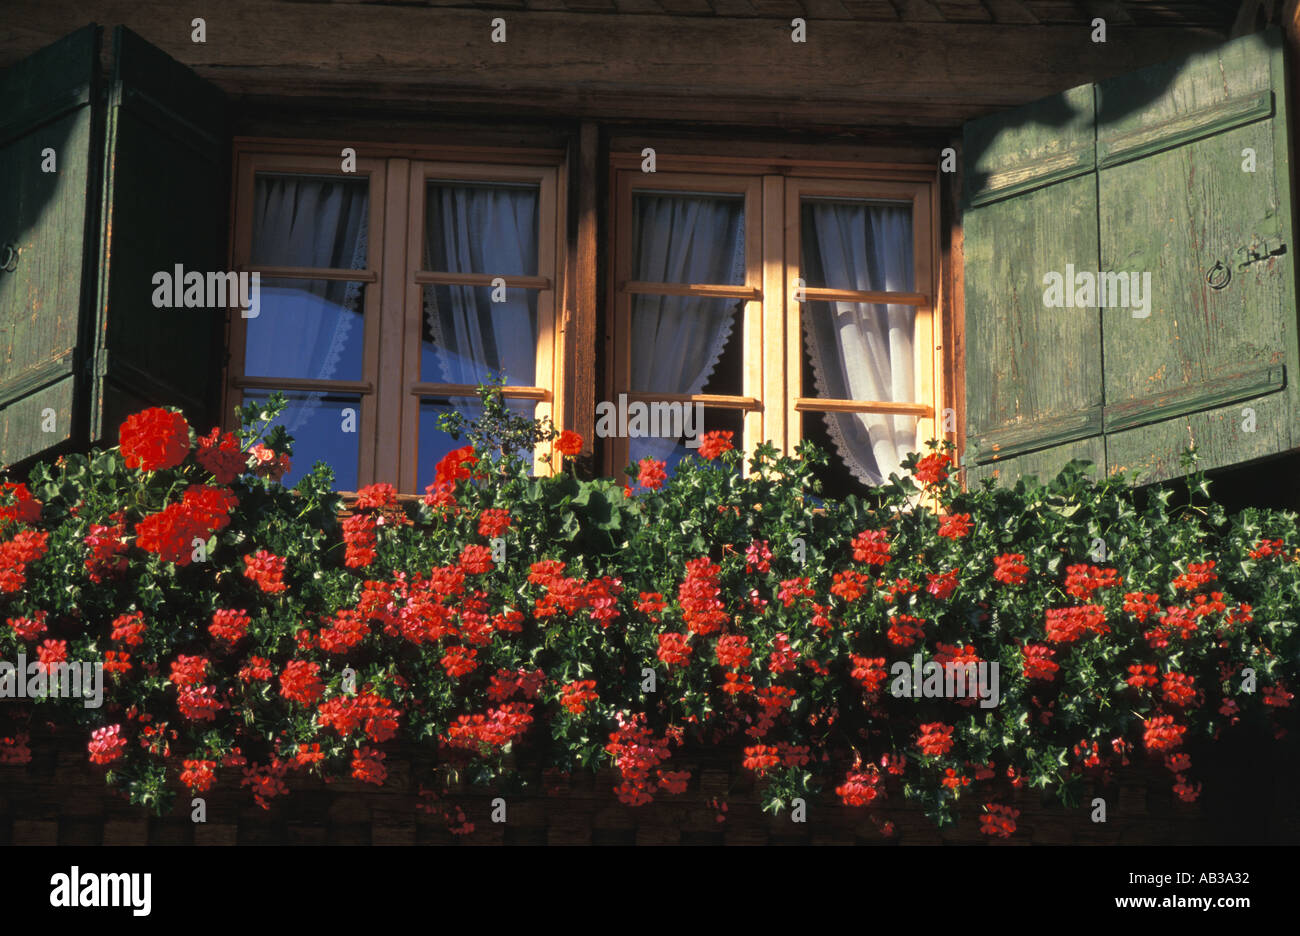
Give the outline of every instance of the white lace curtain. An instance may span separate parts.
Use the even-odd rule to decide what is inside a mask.
[[[252,254],[254,264],[314,268],[364,269],[366,263],[368,195],[363,184],[306,177],[258,175],[255,185]],[[250,321],[245,355],[245,374],[313,379],[360,379],[360,374],[337,374],[346,347],[361,338],[350,334],[361,318],[361,283],[318,280],[282,280],[271,286],[263,277],[260,315]],[[281,421],[291,435],[301,429],[321,402],[322,393],[293,394]]]
[[[633,278],[648,282],[712,284],[736,284],[745,282],[744,214],[739,200],[691,196],[643,196],[637,198],[634,225],[637,235]],[[731,335],[736,300],[688,296],[633,295],[631,318],[631,390],[699,394],[710,378]],[[643,438],[631,440],[631,461],[650,456],[672,464],[686,452],[684,446],[676,439]]]
[[[536,339],[535,291],[513,288],[506,291],[504,302],[491,302],[492,288],[454,285],[424,288],[426,342],[421,366],[424,381],[477,385],[489,371],[506,374],[509,384],[531,386],[536,378]],[[424,269],[443,272],[482,273],[497,276],[535,275],[537,271],[538,194],[536,188],[438,185],[429,188],[424,259]]]
[[[837,302],[807,304],[803,313],[803,332],[812,363],[817,397],[902,402],[915,401],[915,309],[911,306]],[[807,283],[867,291],[913,291],[911,206],[814,202],[805,204],[801,261]],[[861,413],[823,414],[834,446],[850,472],[865,484],[878,484],[888,478],[908,452],[917,450],[917,417]]]

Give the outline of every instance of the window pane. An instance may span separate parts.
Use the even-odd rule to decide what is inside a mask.
[[[478,385],[489,372],[494,375],[505,373],[509,386],[534,386],[536,377],[537,290],[515,288],[506,289],[504,302],[492,302],[493,288],[456,285],[426,285],[423,291],[424,303],[422,329],[421,380],[425,382]]]
[[[803,396],[870,401],[916,402],[915,365],[917,354],[915,346],[915,307],[845,302],[801,303],[804,362],[801,384]]]
[[[633,280],[649,282],[725,285],[745,284],[744,197],[740,195],[701,195],[638,193],[633,196]]]
[[[499,276],[535,276],[538,270],[538,224],[539,190],[535,184],[487,183],[465,183],[433,181],[426,186],[426,234],[424,269],[438,272],[471,273]]]
[[[469,444],[463,433],[458,441],[438,429],[438,418],[441,414],[458,411],[468,420],[476,419],[482,414],[482,406],[477,398],[457,397],[453,398],[421,398],[420,405],[418,447],[418,490],[422,491],[434,481],[436,463],[449,452]],[[523,399],[506,399],[507,406],[515,415],[530,419],[534,417],[536,409],[536,401]]]
[[[281,481],[291,487],[319,461],[323,461],[334,470],[336,490],[355,491],[357,487],[360,434],[368,429],[361,424],[360,396],[356,395],[294,391],[283,393],[289,404],[274,423],[282,425],[295,440],[291,470]],[[245,390],[243,402],[265,402],[272,391],[260,390],[255,391]]]
[[[743,388],[743,301],[734,299],[687,296],[636,295],[632,297],[631,330],[631,386],[632,390],[697,394],[703,392],[740,395]]]
[[[807,198],[801,200],[801,246],[800,273],[807,287],[875,291],[914,292],[912,203],[887,203]]]
[[[830,467],[816,474],[823,480],[823,495],[834,497],[861,490],[857,485],[877,485],[886,480],[891,472],[906,473],[898,466],[907,454],[918,450],[917,437],[918,417],[911,416],[865,413],[823,413],[805,412],[801,414],[802,438],[815,443],[830,455]]]
[[[673,437],[642,437],[629,439],[629,462],[637,466],[642,458],[651,457],[665,462],[670,476],[681,460],[689,454],[699,459],[698,448],[687,448],[684,433],[680,433]],[[692,425],[696,429],[695,438],[701,438],[705,432],[717,431],[733,431],[732,444],[737,449],[743,449],[743,411],[727,408],[703,407],[702,427],[699,423],[699,415],[689,417],[697,422]],[[649,426],[650,431],[660,431],[667,435],[668,427],[658,426]]]
[[[365,269],[367,264],[368,179],[260,173],[255,177],[251,261],[255,265],[350,269]]]
[[[363,318],[365,283],[339,281],[262,278],[258,316],[246,319],[245,376],[299,378],[321,380],[360,380],[363,376],[364,327]]]

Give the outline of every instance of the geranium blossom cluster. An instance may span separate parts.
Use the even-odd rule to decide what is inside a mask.
[[[1294,639],[1275,598],[1297,582],[1295,537],[1279,523],[1213,543],[1198,537],[1175,560],[1145,561],[1114,550],[1104,567],[1090,560],[1088,527],[1036,531],[1056,509],[1009,510],[992,495],[960,492],[953,458],[937,452],[912,461],[911,502],[886,508],[810,503],[798,464],[739,476],[731,432],[707,432],[697,453],[672,467],[649,457],[635,467],[636,489],[575,478],[584,440],[569,430],[553,446],[567,460],[554,478],[509,477],[496,453],[463,445],[440,459],[421,502],[375,483],[342,500],[305,482],[292,492],[275,482],[288,468],[284,445],[217,430],[196,438],[181,414],[154,408],[124,423],[114,470],[91,485],[5,482],[0,497],[0,651],[21,650],[42,664],[103,662],[110,704],[83,735],[88,760],[161,800],[165,784],[199,793],[238,783],[263,807],[288,793],[300,771],[385,786],[401,744],[424,745],[441,776],[503,776],[514,760],[542,752],[619,771],[614,795],[629,807],[688,792],[694,777],[678,748],[724,745],[763,797],[816,797],[866,811],[885,835],[894,827],[881,816],[908,789],[938,812],[983,803],[978,825],[990,837],[1014,835],[1018,813],[997,800],[1010,789],[1059,783],[1058,773],[1102,783],[1137,759],[1160,765],[1180,801],[1197,799],[1192,742],[1255,719],[1280,735],[1293,716]],[[1002,663],[1002,705],[989,711],[972,698],[916,698],[893,688],[895,667],[918,658],[944,667]],[[0,766],[30,760],[30,727],[2,712]],[[442,799],[436,811],[464,835],[475,823]],[[1249,666],[1257,691],[1237,691]],[[988,736],[1011,740],[990,751]]]

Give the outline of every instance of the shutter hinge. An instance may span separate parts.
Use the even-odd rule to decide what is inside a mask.
[[[84,365],[86,373],[92,377],[104,377],[107,373],[107,362],[108,354],[107,349],[100,348],[93,355],[87,358]]]

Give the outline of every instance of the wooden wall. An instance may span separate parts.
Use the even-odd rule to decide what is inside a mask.
[[[1092,43],[1085,5],[1058,3],[1070,16],[1008,0],[991,5],[948,3],[918,14],[911,5],[882,5],[881,19],[861,18],[839,3],[809,6],[807,43],[792,43],[789,13],[803,13],[801,4],[778,5],[757,17],[749,3],[702,5],[701,16],[621,12],[612,4],[587,7],[611,12],[576,12],[563,4],[505,3],[491,9],[411,3],[295,2],[288,0],[231,0],[199,10],[160,0],[9,0],[0,37],[0,68],[93,19],[104,25],[125,24],[232,95],[292,100],[295,108],[346,109],[361,103],[424,117],[442,115],[656,121],[794,128],[892,126],[956,127],[964,120],[1213,44],[1226,35],[1199,17],[1127,18],[1117,3],[1105,45]],[[190,19],[206,13],[206,44],[192,43]],[[491,42],[493,18],[506,20],[506,43]],[[642,4],[642,12],[666,8]]]

